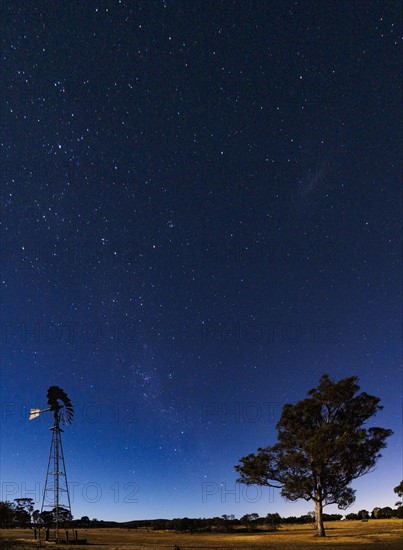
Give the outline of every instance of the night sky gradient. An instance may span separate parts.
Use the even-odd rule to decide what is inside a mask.
[[[395,431],[375,472],[356,481],[357,501],[348,512],[395,504],[393,489],[401,480],[400,201],[398,32],[399,2],[174,1],[3,1],[1,5],[1,200],[2,204],[1,403],[1,501],[32,495],[40,508],[38,484],[43,489],[50,441],[50,417],[28,422],[29,408],[45,406],[48,386],[60,384],[74,403],[77,418],[63,433],[67,475],[74,488],[72,515],[111,520],[257,514],[299,515],[314,508],[304,501],[286,503],[276,491],[236,488],[234,466],[242,456],[277,441],[275,426],[284,403],[300,401],[326,371],[336,380],[357,374],[362,389],[381,398],[384,408],[373,423]]]

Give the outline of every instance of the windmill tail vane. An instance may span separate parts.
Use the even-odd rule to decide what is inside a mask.
[[[30,409],[30,413],[29,420],[35,419],[35,418],[39,417],[41,412],[42,412],[41,409]]]

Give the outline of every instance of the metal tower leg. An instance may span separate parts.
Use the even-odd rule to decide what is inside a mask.
[[[41,514],[45,511],[45,508],[50,508],[53,515],[55,530],[55,540],[59,543],[59,532],[61,511],[67,511],[71,518],[71,505],[66,472],[62,442],[61,435],[62,430],[60,428],[58,418],[55,417],[55,425],[51,428],[52,432],[52,437],[49,455],[47,471],[42,503]],[[52,504],[44,504],[46,500]],[[49,501],[47,498],[48,494],[50,496]]]

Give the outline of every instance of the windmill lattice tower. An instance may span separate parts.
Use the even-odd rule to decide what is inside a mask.
[[[60,427],[60,423],[69,424],[73,421],[74,413],[72,404],[66,393],[59,386],[51,386],[48,390],[47,395],[49,408],[43,409],[30,409],[30,420],[38,417],[42,412],[53,412],[54,425],[50,428],[52,434],[45,485],[42,498],[41,515],[48,507],[53,511],[55,531],[55,540],[59,543],[59,532],[60,524],[65,516],[66,510],[71,518],[71,505],[67,479],[61,434],[63,431]]]

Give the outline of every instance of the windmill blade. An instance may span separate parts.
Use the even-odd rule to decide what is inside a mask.
[[[60,387],[56,386],[51,386],[48,390],[47,394],[50,410],[57,412],[60,416],[60,419],[66,424],[70,424],[74,417],[74,410],[71,401],[67,395]]]

